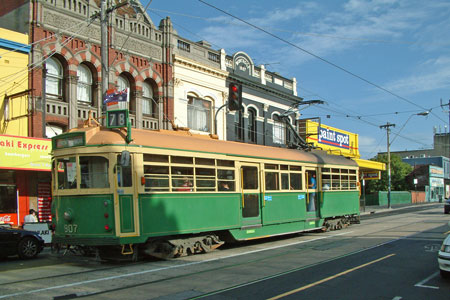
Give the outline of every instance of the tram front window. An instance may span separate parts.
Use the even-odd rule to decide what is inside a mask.
[[[109,188],[108,171],[108,161],[106,158],[99,156],[80,156],[79,160],[80,162],[80,171],[81,177],[80,188]]]
[[[70,157],[57,160],[57,171],[58,177],[57,175],[58,187],[60,189],[76,189],[77,187],[76,177],[77,171],[76,161],[76,157]]]

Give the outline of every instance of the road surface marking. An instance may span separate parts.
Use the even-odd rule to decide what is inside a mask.
[[[179,265],[165,267],[137,272],[130,273],[113,276],[99,278],[90,280],[82,281],[61,285],[43,288],[27,291],[21,292],[5,295],[0,295],[0,299],[16,296],[24,295],[53,290],[76,286],[98,282],[112,280],[127,277],[162,271],[179,268],[183,268],[189,266],[205,263],[217,261],[240,256],[250,254],[271,250],[286,247],[315,241],[330,238],[344,235],[349,234],[354,232],[352,231],[331,235],[324,236],[309,240],[296,242],[288,244],[270,247],[251,251],[242,253],[234,254],[227,256],[200,261],[192,262]]]
[[[396,255],[397,254],[390,254],[385,256],[367,263],[342,272],[335,275],[330,276],[326,278],[307,285],[279,295],[268,299],[269,300],[273,300],[282,298],[296,293],[307,289],[323,283],[339,277],[347,274],[370,265],[381,261]]]
[[[435,289],[439,289],[439,287],[434,286],[422,285],[438,275],[439,273],[440,272],[436,272],[431,275],[418,283],[414,285],[415,287],[428,288]]]

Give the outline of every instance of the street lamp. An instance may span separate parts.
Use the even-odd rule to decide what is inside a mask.
[[[380,126],[380,128],[388,130],[387,131],[387,145],[388,165],[388,209],[392,208],[391,207],[391,173],[390,152],[390,147],[396,138],[404,128],[408,122],[412,117],[416,115],[423,116],[427,116],[431,112],[429,111],[424,111],[422,112],[410,115],[406,122],[403,125],[391,142],[389,141],[390,127],[395,127],[395,124],[392,124],[388,122],[386,123],[388,124]]]

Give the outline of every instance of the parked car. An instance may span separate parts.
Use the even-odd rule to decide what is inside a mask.
[[[450,198],[449,198],[445,200],[444,205],[444,214],[449,214],[450,212]]]
[[[443,242],[443,243],[438,254],[438,260],[440,271],[442,277],[450,277],[450,233]]]
[[[0,225],[0,257],[5,257],[9,256],[16,255],[23,259],[28,259],[36,257],[42,250],[44,246],[44,240],[40,237],[38,233],[21,229],[16,229],[12,228],[8,225]]]

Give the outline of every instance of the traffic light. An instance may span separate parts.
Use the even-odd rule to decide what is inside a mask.
[[[228,109],[231,111],[237,110],[241,110],[242,106],[242,85],[235,83],[229,83],[228,107]]]

